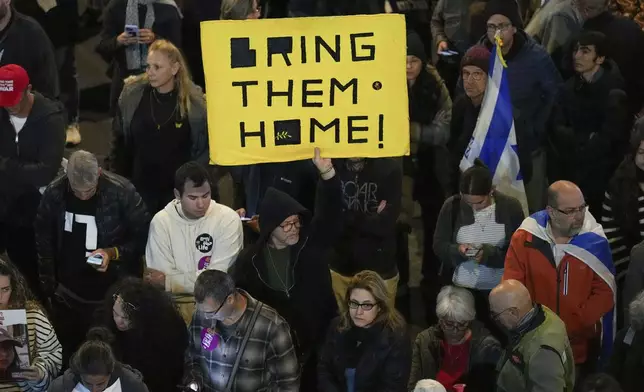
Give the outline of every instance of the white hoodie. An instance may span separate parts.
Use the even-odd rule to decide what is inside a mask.
[[[199,274],[205,269],[215,269],[227,272],[235,260],[243,245],[243,230],[241,221],[238,215],[230,208],[212,201],[205,215],[201,218],[192,220],[185,218],[179,201],[175,199],[155,215],[151,222],[146,251],[146,263],[148,267],[162,272],[166,275],[165,286],[166,290],[173,293],[192,294],[194,290],[194,284]]]

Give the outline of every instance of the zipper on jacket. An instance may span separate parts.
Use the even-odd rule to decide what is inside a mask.
[[[16,148],[16,153],[18,157],[20,156],[19,141],[19,134],[16,134],[15,140]]]
[[[289,288],[285,288],[285,290],[279,290],[275,289],[270,285],[265,282],[261,275],[261,274],[255,265],[255,258],[257,254],[253,255],[252,260],[251,258],[251,263],[255,269],[259,278],[265,286],[272,289],[276,291],[284,292],[290,300],[290,292],[295,284],[295,277],[294,273],[296,266],[299,261],[300,254],[306,245],[308,241],[308,237],[306,237],[304,243],[297,253],[295,261],[291,269],[292,283]]]
[[[559,315],[560,311],[560,298],[561,272],[560,266],[556,269],[557,277],[557,285],[556,289],[557,293],[556,302],[556,314]]]

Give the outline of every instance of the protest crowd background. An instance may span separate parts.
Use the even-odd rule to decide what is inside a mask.
[[[634,0],[79,0],[0,0],[0,391],[107,392],[286,392],[498,391],[503,392],[641,392],[644,375],[644,2]],[[377,14],[403,14],[405,31],[386,41],[406,57],[406,84],[402,98],[381,97],[378,102],[405,120],[401,129],[385,128],[385,139],[409,149],[409,155],[339,158],[325,145],[312,144],[304,160],[284,154],[293,121],[280,121],[287,131],[276,133],[272,161],[221,166],[212,152],[250,157],[244,146],[219,148],[213,135],[235,138],[214,125],[231,110],[235,97],[216,91],[237,81],[219,78],[207,65],[217,62],[244,69],[265,58],[248,47],[231,48],[230,56],[201,49],[219,37],[201,37],[208,26],[257,31],[264,21],[314,17],[309,35],[341,16],[371,15],[373,19],[347,19],[347,26],[384,25],[397,18],[377,19]],[[26,339],[11,334],[2,312],[25,310]],[[392,74],[402,77],[404,57],[373,52]],[[79,82],[104,71],[106,83],[86,89]],[[265,109],[240,111],[249,122],[272,112]],[[267,48],[289,60],[281,41]],[[20,365],[18,349],[27,348],[29,366]],[[391,87],[378,81],[368,85],[376,94]],[[252,82],[243,82],[243,94],[252,97]],[[268,92],[277,102],[289,94]],[[333,58],[333,48],[314,42]],[[98,130],[92,120],[111,124]]]

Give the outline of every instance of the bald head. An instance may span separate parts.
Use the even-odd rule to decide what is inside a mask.
[[[497,309],[505,309],[513,307],[528,311],[532,308],[532,300],[528,289],[520,282],[516,280],[506,280],[501,283],[492,290],[489,297],[490,305]]]
[[[560,198],[571,199],[579,199],[583,200],[583,195],[580,189],[577,185],[572,182],[563,180],[552,183],[548,189],[548,205],[555,208],[559,208]]]

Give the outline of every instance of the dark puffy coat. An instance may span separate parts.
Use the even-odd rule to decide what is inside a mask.
[[[96,223],[98,231],[98,247],[118,247],[119,261],[110,266],[110,271],[116,274],[125,273],[140,275],[142,266],[141,258],[144,253],[151,218],[134,186],[124,178],[104,170],[98,180],[97,194],[99,198],[96,216]],[[69,188],[69,180],[65,174],[53,181],[43,195],[35,222],[36,244],[39,257],[39,272],[46,293],[52,293],[56,285],[56,266],[62,256],[62,241],[65,216],[66,193]]]

